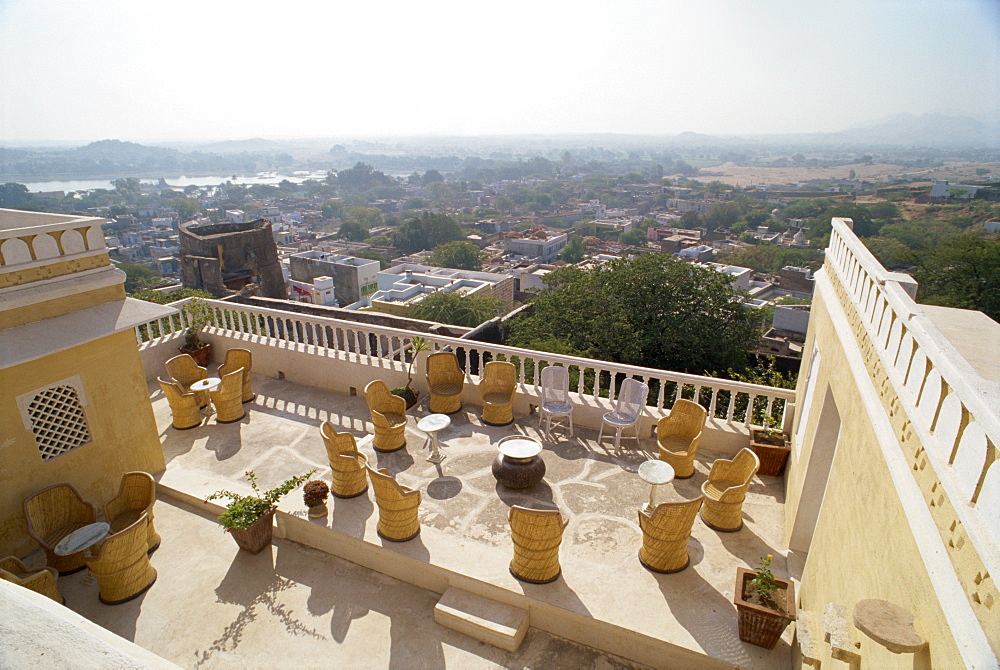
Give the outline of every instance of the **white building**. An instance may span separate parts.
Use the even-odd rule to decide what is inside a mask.
[[[508,237],[503,240],[503,246],[504,250],[531,258],[536,258],[539,263],[548,263],[556,260],[562,248],[566,246],[569,237],[569,233],[554,234],[547,231],[537,231],[533,232],[526,232],[522,237]]]

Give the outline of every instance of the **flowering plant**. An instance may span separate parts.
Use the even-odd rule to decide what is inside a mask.
[[[218,499],[230,499],[226,510],[218,518],[219,523],[224,527],[226,532],[236,529],[246,529],[270,510],[279,499],[307,480],[316,470],[312,470],[304,474],[288,479],[277,487],[261,492],[258,487],[255,473],[251,471],[245,472],[255,495],[244,495],[226,490],[217,491],[206,498],[205,502]]]
[[[773,593],[777,590],[778,586],[772,573],[770,567],[773,557],[772,553],[760,558],[760,565],[755,571],[755,575],[749,582],[752,588],[756,590],[762,601],[771,601]]]

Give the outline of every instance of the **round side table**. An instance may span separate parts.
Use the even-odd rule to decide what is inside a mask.
[[[638,469],[638,475],[642,480],[651,485],[649,500],[644,509],[648,511],[652,510],[655,506],[655,493],[658,486],[668,483],[673,480],[675,475],[673,467],[669,464],[663,461],[654,459],[643,462]]]
[[[441,454],[439,448],[438,433],[450,425],[451,420],[449,416],[444,414],[431,414],[419,420],[417,424],[418,429],[428,434],[431,440],[431,453],[426,460],[433,463],[438,464],[445,460],[445,455]]]

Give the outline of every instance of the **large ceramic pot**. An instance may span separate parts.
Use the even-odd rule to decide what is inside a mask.
[[[541,443],[531,437],[519,435],[502,438],[498,444],[499,453],[492,465],[492,472],[495,478],[507,488],[517,489],[527,488],[541,481],[546,471],[546,466],[542,458],[538,455],[541,450]]]
[[[240,549],[256,554],[260,552],[271,544],[272,536],[273,517],[275,512],[275,506],[245,529],[231,529],[230,532]]]
[[[755,590],[749,584],[756,572],[743,568],[737,568],[736,586],[733,601],[737,608],[739,635],[741,640],[767,649],[773,649],[788,624],[796,619],[797,614],[796,610],[794,585],[791,581],[775,578],[778,588],[775,595],[776,604],[783,609],[776,609],[760,603]]]
[[[760,465],[757,475],[781,476],[790,452],[790,444],[784,432],[770,434],[765,430],[754,429],[751,433],[750,449],[759,457]]]
[[[211,359],[211,344],[207,342],[203,342],[203,346],[199,349],[195,350],[191,350],[184,347],[179,348],[180,351],[189,355],[194,359],[199,366],[206,367]]]

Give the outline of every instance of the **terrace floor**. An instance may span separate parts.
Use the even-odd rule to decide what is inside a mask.
[[[403,578],[439,591],[443,585],[476,583],[502,601],[524,603],[533,625],[569,638],[581,620],[605,627],[610,640],[623,636],[665,645],[663,658],[683,659],[710,667],[788,668],[793,625],[773,652],[740,642],[732,598],[736,567],[754,565],[761,555],[775,554],[775,574],[788,577],[783,539],[784,491],[780,478],[757,477],[744,504],[744,529],[735,533],[717,533],[696,519],[690,543],[691,566],[678,574],[658,575],[643,569],[636,558],[641,539],[636,510],[648,500],[649,488],[636,474],[639,464],[656,453],[654,440],[623,440],[622,454],[615,453],[611,437],[597,443],[597,431],[578,427],[574,438],[543,439],[547,475],[541,483],[522,492],[508,491],[496,483],[490,470],[499,438],[514,434],[539,435],[536,416],[517,416],[511,427],[484,426],[475,406],[466,406],[439,435],[445,459],[439,466],[428,462],[427,437],[416,428],[416,421],[427,414],[424,400],[410,411],[406,450],[389,454],[374,453],[366,436],[372,428],[364,399],[255,375],[256,400],[246,405],[249,414],[239,422],[219,425],[210,416],[201,427],[184,431],[171,429],[168,403],[154,383],[149,389],[167,463],[160,489],[200,507],[204,496],[219,489],[248,490],[243,474],[254,469],[264,489],[316,467],[314,478],[330,479],[326,455],[318,427],[324,420],[353,433],[372,464],[389,469],[402,484],[422,491],[420,536],[406,543],[383,542],[374,532],[378,514],[372,493],[349,500],[330,499],[327,518],[307,521],[299,490],[289,495],[278,508],[319,539],[305,543],[362,562],[346,548],[350,540],[370,551],[436,571],[425,577]],[[507,514],[514,505],[558,507],[569,520],[561,547],[562,577],[549,585],[522,584],[506,571],[512,552]],[[418,637],[435,628],[437,637],[457,635],[473,645],[484,666],[494,663],[529,667],[543,658],[531,655],[560,638],[530,638],[519,654],[509,655],[432,624],[434,597],[415,596],[411,622]],[[260,575],[281,563],[242,555],[222,532],[218,535],[234,546],[220,557],[232,562],[216,594],[228,583],[240,584],[244,568],[272,617],[282,618],[286,606],[268,590],[274,579]],[[660,487],[658,501],[697,497],[712,461],[722,456],[703,443],[694,477]],[[188,649],[167,655],[183,664],[212,647],[192,640]],[[218,562],[221,552],[213,545],[210,557],[192,556],[191,567],[196,576],[206,562]],[[373,609],[367,604],[337,597],[336,602],[348,612]],[[314,551],[277,540],[277,555]],[[384,583],[391,578],[354,566],[368,582]],[[331,624],[332,638],[341,645],[336,626],[350,626],[350,614]],[[307,633],[286,640],[311,649],[314,640]],[[231,606],[235,628],[249,610]],[[332,560],[331,581],[348,568]],[[234,653],[249,644],[235,635]],[[321,578],[295,583],[321,588]],[[604,628],[592,644],[603,648]],[[385,667],[388,663],[371,658],[370,666]],[[393,618],[392,630],[409,625]],[[456,667],[481,666],[456,660]],[[218,649],[217,661],[231,651]]]

